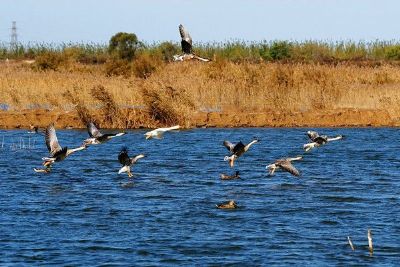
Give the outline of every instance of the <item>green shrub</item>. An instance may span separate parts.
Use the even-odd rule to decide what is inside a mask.
[[[290,56],[291,49],[291,45],[289,42],[285,41],[274,41],[271,46],[269,50],[270,57],[274,60],[276,60],[289,59],[291,55]]]
[[[135,55],[136,51],[141,45],[141,44],[138,40],[137,36],[133,33],[130,33],[120,32],[111,37],[109,44],[109,53],[121,59],[131,60]]]
[[[386,51],[385,55],[386,59],[396,60],[400,60],[400,45],[396,45],[396,46],[389,47]]]

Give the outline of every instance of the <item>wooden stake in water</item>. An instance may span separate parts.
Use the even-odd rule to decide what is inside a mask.
[[[372,234],[371,229],[368,229],[368,243],[370,254],[371,256],[373,253],[373,249]]]
[[[354,251],[355,249],[350,237],[350,236],[347,237],[348,241],[348,242],[352,250]]]

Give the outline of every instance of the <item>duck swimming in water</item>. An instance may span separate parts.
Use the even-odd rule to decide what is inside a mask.
[[[303,158],[300,156],[293,158],[285,158],[276,160],[274,163],[266,166],[266,169],[269,170],[269,175],[271,176],[274,174],[275,170],[281,169],[290,173],[295,176],[300,176],[300,172],[292,165],[292,161],[300,160]]]
[[[174,130],[177,130],[181,127],[178,125],[174,126],[165,128],[160,128],[147,132],[144,134],[147,140],[148,139],[154,138],[157,139],[161,139],[163,138],[163,134],[166,132]]]
[[[34,168],[34,171],[37,173],[50,173],[51,171],[51,165],[48,166],[44,169],[40,169]]]
[[[224,141],[223,144],[231,153],[233,155],[229,156],[225,156],[224,161],[229,161],[230,168],[234,166],[234,161],[246,152],[247,152],[251,145],[255,144],[256,143],[260,141],[257,139],[254,140],[249,143],[250,144],[245,145],[240,141],[239,143],[235,144],[235,145],[228,141]]]
[[[37,134],[39,129],[38,126],[32,125],[31,123],[30,127],[30,131],[28,131],[28,133]]]
[[[131,177],[133,176],[131,172],[131,166],[135,164],[139,159],[144,157],[143,153],[131,158],[128,155],[128,151],[126,147],[123,147],[120,152],[118,156],[118,158],[119,162],[124,166],[119,170],[118,174],[120,174],[124,172],[127,172],[129,177]]]
[[[66,148],[68,147],[63,147],[63,148],[59,145],[55,129],[53,124],[51,124],[46,128],[45,133],[45,142],[50,154],[50,157],[46,157],[42,158],[44,160],[43,165],[47,167],[47,166],[51,165],[55,162],[61,161],[63,160],[71,154],[77,151],[84,150],[87,146],[83,145],[77,148],[71,149]]]
[[[94,124],[93,122],[89,122],[87,125],[87,128],[90,138],[84,140],[84,145],[95,145],[107,142],[108,141],[115,137],[124,135],[125,133],[123,132],[115,134],[102,134]]]
[[[231,200],[227,202],[225,202],[217,205],[215,206],[219,209],[234,209],[238,208],[238,205],[234,202],[236,201]]]
[[[234,175],[231,175],[221,174],[220,177],[222,180],[229,180],[236,179],[240,179],[239,171],[236,171]]]
[[[304,144],[303,147],[306,152],[312,149],[313,148],[320,147],[318,146],[324,145],[329,142],[339,140],[343,138],[342,134],[338,136],[333,138],[330,138],[326,135],[320,135],[315,131],[308,131],[307,134],[309,138],[312,142],[310,143]]]

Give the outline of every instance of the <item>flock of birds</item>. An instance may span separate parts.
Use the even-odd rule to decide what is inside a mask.
[[[59,162],[63,160],[73,153],[86,149],[89,145],[98,145],[110,141],[111,139],[127,134],[124,132],[102,134],[92,121],[87,124],[87,130],[90,137],[83,141],[82,145],[76,148],[62,147],[59,143],[53,123],[47,126],[44,132],[46,146],[47,146],[50,156],[42,158],[44,169],[40,169],[34,168],[34,172],[50,173],[52,166],[55,162]],[[123,146],[118,156],[118,161],[122,164],[122,168],[118,172],[119,174],[127,172],[129,177],[133,176],[131,172],[131,166],[135,164],[138,160],[144,157],[144,155],[140,154],[133,157],[129,157],[127,148]],[[178,125],[166,128],[159,128],[145,133],[145,138],[149,139],[153,138],[158,139],[162,139],[164,133],[170,131],[177,130],[181,127]],[[30,133],[39,133],[38,127],[32,125]]]
[[[286,171],[295,176],[300,176],[300,172],[296,169],[292,163],[292,161],[297,161],[302,159],[302,156],[298,156],[296,157],[290,157],[277,159],[274,163],[267,165],[266,168],[269,172],[269,176],[274,175],[275,171],[278,170]],[[230,167],[234,167],[234,161],[248,151],[251,146],[260,140],[256,139],[245,145],[241,141],[235,145],[228,141],[224,141],[223,144],[229,151],[231,153],[230,156],[225,156],[224,160],[229,162]],[[307,131],[307,135],[310,141],[310,142],[303,145],[303,148],[306,152],[314,148],[327,144],[328,142],[340,140],[344,137],[341,135],[334,137],[329,137],[326,135],[321,135],[314,131]],[[234,200],[230,200],[230,201],[217,205],[217,208],[224,209],[234,209],[238,207]],[[240,179],[239,171],[237,171],[232,175],[221,174],[221,179],[223,180]]]
[[[63,160],[73,153],[86,149],[89,145],[97,145],[102,144],[112,139],[127,134],[124,132],[102,134],[93,122],[88,122],[87,127],[89,138],[85,139],[80,147],[70,149],[67,147],[63,147],[59,144],[54,125],[50,124],[45,130],[45,142],[50,154],[50,157],[42,157],[44,169],[38,169],[34,168],[34,172],[39,172],[50,173],[53,163],[58,162]],[[183,55],[174,55],[174,61],[181,61],[195,59],[202,61],[211,61],[208,59],[199,57],[193,53],[192,43],[192,39],[190,35],[183,25],[179,25],[179,31],[181,38],[181,46]],[[245,145],[241,141],[235,144],[225,140],[223,144],[231,154],[224,157],[224,161],[228,161],[230,167],[234,167],[234,162],[246,152],[247,152],[252,145],[260,141],[256,139]],[[295,176],[300,176],[300,172],[293,166],[292,162],[301,160],[303,156],[291,157],[278,159],[273,163],[266,166],[270,176],[274,175],[276,170],[286,171]],[[117,173],[120,174],[126,172],[130,178],[132,176],[131,167],[140,159],[146,155],[140,154],[130,158],[127,147],[123,147],[118,155],[118,160],[122,166]],[[303,148],[306,152],[332,141],[340,140],[344,136],[329,137],[325,135],[320,135],[314,131],[308,131],[307,134],[311,142],[304,144]],[[179,125],[165,128],[159,128],[145,133],[145,139],[155,138],[160,140],[165,132],[181,129]],[[227,202],[217,205],[218,208],[225,209],[233,209],[238,207],[235,201],[231,200]],[[241,178],[238,170],[232,175],[221,174],[221,180],[231,180]],[[31,126],[31,133],[39,133],[38,127]]]
[[[83,150],[92,145],[97,145],[105,143],[112,139],[127,134],[124,132],[103,134],[95,125],[92,121],[87,124],[87,129],[89,136],[79,147],[75,148],[62,147],[59,143],[53,123],[48,125],[44,132],[45,142],[49,152],[49,157],[42,157],[44,169],[38,169],[34,168],[35,172],[49,173],[54,163],[62,161],[75,152]],[[234,167],[234,162],[246,153],[252,145],[258,143],[259,139],[255,139],[246,145],[241,142],[234,144],[227,140],[223,141],[223,145],[228,149],[230,155],[224,157],[224,161],[228,161],[231,168]],[[300,176],[300,173],[291,162],[300,160],[304,157],[301,156],[278,159],[273,163],[266,166],[270,176],[274,175],[277,170],[285,171],[295,176]],[[140,159],[146,157],[141,153],[130,158],[127,147],[123,147],[118,154],[118,161],[123,166],[119,169],[118,174],[127,173],[129,177],[132,177],[131,167]],[[329,137],[326,135],[321,135],[314,131],[308,131],[307,135],[311,141],[303,145],[303,148],[306,152],[312,149],[326,144],[329,142],[339,140],[344,136]],[[155,129],[144,134],[146,139],[162,139],[165,132],[180,130],[180,125],[175,126]],[[235,201],[231,200],[227,202],[217,205],[218,208],[225,209],[233,209],[238,207]],[[232,175],[221,174],[220,178],[224,180],[240,179],[239,170]],[[39,133],[38,128],[32,127],[32,133]]]

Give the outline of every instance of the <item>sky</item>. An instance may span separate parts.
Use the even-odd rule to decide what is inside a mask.
[[[163,41],[180,41],[178,26],[181,22],[190,33],[194,42],[223,42],[231,40],[256,41],[286,40],[297,41],[311,40],[330,41],[350,40],[355,41],[396,40],[400,39],[400,1],[390,0],[283,0],[277,1],[245,0],[241,1],[231,0],[146,0],[140,1],[128,0],[1,0],[0,15],[0,42],[10,42],[12,20],[17,22],[18,40],[23,43],[34,42],[57,43],[89,43],[107,43],[112,35],[120,31],[135,33],[140,40],[149,43]]]

